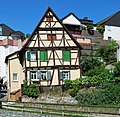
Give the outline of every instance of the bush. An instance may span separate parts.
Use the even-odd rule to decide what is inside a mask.
[[[25,81],[22,88],[22,95],[27,95],[28,91],[28,88],[27,81]]]
[[[82,81],[79,79],[75,79],[77,80],[65,80],[64,85],[66,90],[69,90],[69,95],[73,97],[74,97],[78,94],[77,93],[81,87],[82,85]]]
[[[26,81],[23,85],[22,91],[22,95],[27,95],[28,97],[37,98],[39,95],[39,91],[35,85],[36,84],[32,84],[28,86]]]
[[[94,28],[93,25],[94,24],[88,24],[87,27],[88,30],[90,30]]]
[[[68,90],[72,88],[76,87],[80,88],[82,83],[83,82],[79,79],[75,79],[77,80],[65,80],[64,83],[65,89]]]
[[[113,73],[114,77],[119,77],[120,75],[120,61],[115,64],[115,69],[114,67]]]
[[[79,105],[84,104],[91,105],[106,104],[119,104],[120,102],[120,89],[119,91],[120,84],[111,84],[111,83],[109,84],[108,83],[104,84],[100,89],[95,89],[91,91],[89,90],[90,91],[85,90],[83,91],[79,91],[76,97],[77,101],[78,99],[78,103]]]
[[[64,82],[64,86],[66,90],[70,89],[72,86],[72,80],[65,80]]]
[[[91,56],[87,56],[83,57],[81,61],[83,61],[81,63],[83,75],[89,75],[87,74],[89,70],[94,69],[94,68],[102,65],[103,63],[98,60],[98,58],[95,58]]]
[[[96,30],[97,30],[101,33],[103,33],[105,30],[106,29],[102,26],[97,25]]]
[[[30,97],[37,98],[39,95],[39,91],[35,85],[36,84],[31,84],[30,86],[29,84],[28,91],[27,95]]]
[[[70,96],[75,97],[77,94],[79,90],[79,88],[77,87],[75,87],[69,90],[69,94]]]

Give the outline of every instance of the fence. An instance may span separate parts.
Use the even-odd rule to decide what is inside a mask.
[[[107,115],[112,117],[116,117],[120,116],[120,107],[118,106],[89,106],[81,105],[81,106],[70,104],[57,104],[47,103],[25,102],[19,103],[21,102],[2,102],[2,112],[0,112],[1,113],[3,112],[6,117],[15,117],[13,116],[19,117],[21,116],[28,117],[33,116],[33,114],[37,117],[39,115],[47,115],[47,117],[52,117],[59,116],[66,117],[64,116],[75,117],[88,117],[92,116],[92,117],[96,116],[101,117],[100,115]],[[16,115],[17,113],[17,116]]]

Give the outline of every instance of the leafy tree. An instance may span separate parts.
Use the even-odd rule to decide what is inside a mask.
[[[102,33],[106,30],[105,29],[103,26],[97,25],[96,30],[97,30],[101,33]]]
[[[89,56],[84,57],[81,61],[82,71],[83,75],[86,75],[88,71],[95,68],[96,67],[101,66],[102,62],[97,59],[97,58]]]
[[[102,57],[102,58],[104,61],[105,62],[108,64],[109,63],[115,62],[115,55],[118,47],[118,43],[117,45],[116,41],[112,40],[109,44],[98,49],[96,53],[96,56]]]
[[[93,29],[93,25],[92,24],[88,24],[87,27],[88,31],[89,30]]]

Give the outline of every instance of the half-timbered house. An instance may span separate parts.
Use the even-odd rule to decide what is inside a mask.
[[[63,84],[65,79],[69,79],[73,80],[81,77],[81,70],[80,59],[81,49],[82,49],[80,45],[76,40],[69,32],[56,15],[51,9],[52,8],[48,8],[48,9],[40,21],[35,29],[26,43],[22,48],[17,54],[10,55],[6,57],[6,61],[8,68],[8,73],[9,87],[13,90],[9,91],[11,92],[18,89],[16,89],[14,83],[20,83],[17,81],[23,81],[19,79],[29,80],[31,83],[35,83],[46,86],[55,85],[61,85]],[[22,66],[20,71],[18,68],[15,70],[14,66],[17,65],[18,67]],[[19,62],[15,60],[19,58]],[[12,88],[10,87],[14,87],[15,88]]]

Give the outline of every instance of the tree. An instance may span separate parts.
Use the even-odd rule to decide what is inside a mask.
[[[98,66],[101,66],[102,62],[98,60],[99,59],[91,56],[86,56],[82,59],[81,63],[83,76],[84,75],[86,75],[89,70],[93,69]]]
[[[96,53],[96,56],[102,57],[103,61],[107,63],[107,64],[110,63],[115,62],[115,56],[118,46],[118,45],[115,40],[112,40],[109,44],[98,49]]]
[[[102,33],[106,30],[105,29],[103,26],[97,25],[96,30],[97,30],[101,33]]]

